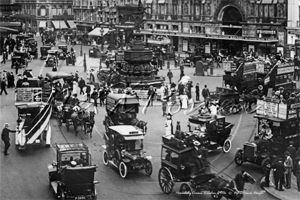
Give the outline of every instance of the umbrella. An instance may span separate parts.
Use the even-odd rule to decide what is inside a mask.
[[[191,82],[191,78],[188,76],[183,76],[179,82],[183,84],[187,84],[190,80]]]

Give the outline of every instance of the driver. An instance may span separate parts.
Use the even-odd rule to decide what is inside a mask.
[[[188,160],[189,162],[194,164],[195,166],[193,170],[192,171],[192,176],[194,176],[199,172],[203,170],[204,164],[201,158],[202,158],[202,155],[197,154],[199,153],[199,149],[200,143],[199,141],[195,141],[193,142],[194,146],[194,150],[192,151]]]

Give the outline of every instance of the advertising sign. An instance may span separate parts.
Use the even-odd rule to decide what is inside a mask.
[[[278,104],[276,103],[265,101],[264,102],[264,115],[271,117],[277,117],[278,115]]]
[[[41,102],[42,100],[42,88],[17,88],[15,92],[15,102],[18,103],[24,103],[37,102]]]
[[[257,103],[257,107],[256,114],[263,115],[264,115],[264,101],[263,100],[259,100],[258,98]]]
[[[294,66],[289,66],[287,67],[281,67],[277,69],[277,74],[280,75],[278,74],[292,73],[294,72]]]
[[[188,40],[183,40],[183,51],[188,51]]]

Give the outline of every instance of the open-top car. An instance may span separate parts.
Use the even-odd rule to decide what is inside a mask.
[[[106,145],[102,145],[104,149],[102,158],[105,165],[111,164],[119,169],[119,173],[122,178],[126,178],[128,173],[128,172],[140,170],[144,169],[146,174],[149,176],[152,174],[152,165],[151,161],[152,157],[150,156],[146,156],[146,152],[143,147],[144,134],[139,128],[129,125],[118,125],[114,126],[109,126],[109,127],[104,136],[104,138]]]
[[[68,51],[68,49],[67,45],[58,45],[58,49],[59,49],[58,55],[59,59],[65,59]]]
[[[52,47],[50,46],[41,46],[40,49],[41,56],[40,57],[41,60],[45,58],[45,56],[46,58],[48,54],[48,50],[51,50]]]
[[[26,67],[28,66],[28,62],[27,60],[28,54],[26,52],[18,51],[14,51],[12,55],[12,59],[11,68],[13,68],[17,66],[17,64],[19,68],[26,66]]]
[[[57,161],[52,163],[47,166],[49,174],[49,181],[50,187],[58,199],[88,199],[93,200],[97,198],[97,194],[95,184],[99,183],[94,180],[94,175],[96,171],[97,166],[92,164],[91,157],[88,148],[85,144],[81,143],[77,144],[69,144],[56,144],[57,157]]]
[[[45,67],[50,67],[57,66],[58,64],[58,50],[48,50],[48,55],[46,61],[46,63]]]

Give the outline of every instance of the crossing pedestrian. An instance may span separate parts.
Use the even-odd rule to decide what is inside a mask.
[[[289,151],[286,151],[285,153],[286,159],[284,163],[285,171],[286,180],[285,183],[285,187],[286,189],[290,189],[291,187],[291,176],[293,168],[293,161],[291,157],[290,158],[290,154]]]
[[[101,88],[99,92],[99,94],[100,106],[104,106],[104,104],[105,96],[106,96],[104,88]]]
[[[169,79],[170,85],[172,82],[173,74],[171,70],[169,68],[168,74],[167,72],[167,76]]]
[[[202,91],[202,95],[205,101],[206,101],[209,96],[210,96],[209,89],[208,90],[207,85],[205,85]]]
[[[6,85],[7,87],[6,80],[4,77],[1,82],[1,88],[0,95],[2,95],[3,90],[7,96],[7,94],[8,94],[6,90]]]
[[[2,131],[2,135],[1,136],[3,141],[5,145],[4,150],[4,154],[5,156],[9,155],[8,152],[8,150],[10,146],[10,141],[9,134],[10,132],[14,133],[17,131],[13,130],[10,130],[9,128],[9,124],[7,123],[5,123],[4,128]]]
[[[199,95],[200,87],[199,82],[198,82],[195,87],[196,99],[196,101],[199,101],[200,100]]]
[[[91,87],[89,83],[86,84],[86,88],[87,100],[85,101],[89,102],[91,98],[90,99],[91,95]]]
[[[167,107],[167,101],[166,97],[163,97],[161,101],[162,101],[162,109],[163,115],[161,116],[165,116],[168,114],[166,113]]]
[[[84,93],[83,88],[84,88],[86,84],[82,77],[81,76],[78,84],[79,84],[80,91],[80,95],[83,94],[84,96]]]

